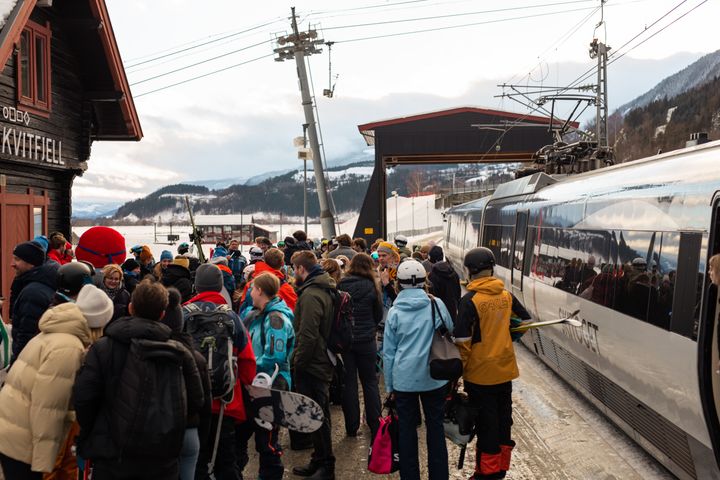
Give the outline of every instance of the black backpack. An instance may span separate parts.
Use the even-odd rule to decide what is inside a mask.
[[[111,432],[113,440],[120,450],[120,456],[154,458],[170,458],[179,456],[183,443],[186,426],[187,404],[186,389],[183,372],[183,347],[173,340],[167,342],[144,339],[132,339],[126,360],[118,380],[111,415]]]
[[[235,335],[235,325],[230,307],[226,305],[219,305],[213,310],[208,311],[202,310],[198,305],[190,303],[184,307],[185,321],[184,330],[192,337],[194,347],[203,355],[207,362],[213,398],[220,398],[229,403],[232,399],[236,378],[235,360],[233,356],[233,339]]]
[[[350,294],[344,291],[333,289],[328,291],[333,299],[334,310],[331,327],[327,343],[327,347],[333,354],[342,354],[347,352],[351,347],[353,340],[354,319],[352,298]]]

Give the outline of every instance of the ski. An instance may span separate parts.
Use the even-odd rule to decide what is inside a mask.
[[[539,322],[534,322],[526,323],[514,328],[511,328],[510,331],[514,333],[523,332],[533,328],[537,328],[552,325],[566,324],[574,327],[578,327],[582,325],[582,322],[574,317],[578,314],[580,310],[577,310],[571,314],[567,317]]]
[[[195,245],[198,251],[197,255],[200,263],[205,263],[206,260],[202,248],[202,240],[203,232],[197,228],[194,221],[194,217],[192,209],[190,204],[189,197],[185,194],[185,202],[189,215],[192,231],[190,235],[190,239]]]

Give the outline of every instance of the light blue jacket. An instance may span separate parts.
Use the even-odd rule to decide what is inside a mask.
[[[295,334],[293,326],[294,314],[280,297],[272,298],[262,311],[252,307],[243,310],[241,317],[251,337],[253,351],[256,357],[257,371],[273,375],[276,363],[279,368],[279,373],[286,381],[289,389],[291,385],[289,359],[295,346]],[[264,322],[265,334],[264,349],[261,337]]]
[[[400,292],[388,314],[385,327],[383,353],[385,385],[387,392],[397,391],[404,392],[424,392],[437,389],[447,384],[446,380],[436,380],[430,377],[428,359],[434,331],[430,299],[422,289],[405,289]],[[434,298],[447,328],[452,332],[454,326],[448,310],[440,299]],[[436,318],[436,328],[441,325],[440,318]]]

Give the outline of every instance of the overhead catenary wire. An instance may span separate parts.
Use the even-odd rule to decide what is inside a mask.
[[[682,0],[677,4],[642,30],[618,48],[613,51],[608,57],[608,66],[613,62],[611,60],[617,55],[627,46],[639,37],[644,34],[688,1],[689,0]],[[565,89],[560,92],[561,93],[579,85],[584,81],[593,76],[597,73],[597,66],[595,65],[587,70],[570,83]],[[706,0],[697,6],[708,1]]]
[[[707,2],[709,0],[703,0],[689,10],[673,20],[662,28],[621,54],[618,52],[665,18],[682,5],[689,0],[683,0],[639,33],[623,44],[619,49],[614,52],[614,55],[618,55],[608,62],[608,66],[615,61],[618,60],[633,50],[651,39]],[[486,153],[486,155],[499,144],[507,133],[509,131],[523,120],[542,108],[542,105],[536,105],[532,110],[516,120],[512,124],[508,125],[506,129]],[[596,73],[597,66],[585,72],[589,75],[583,74],[569,85],[561,89],[559,93],[572,89]],[[518,100],[511,97],[514,100]]]
[[[529,70],[528,75],[539,63],[545,59],[547,54],[553,49],[557,50],[561,46],[570,38],[586,23],[596,14],[600,7],[597,7],[587,14],[547,48],[537,56],[538,61],[534,63],[534,66]],[[517,73],[506,82],[504,82],[510,84],[525,72],[523,71]]]

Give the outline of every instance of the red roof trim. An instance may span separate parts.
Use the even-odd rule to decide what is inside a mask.
[[[4,68],[11,55],[30,16],[36,3],[36,0],[19,0],[20,5],[20,9],[16,17],[13,20],[13,12],[11,12],[8,18],[9,23],[12,19],[12,24],[5,23],[2,30],[9,29],[5,40],[0,47],[0,64]]]
[[[549,117],[522,114],[518,113],[489,109],[473,107],[459,107],[457,108],[427,113],[368,123],[358,126],[359,131],[364,135],[368,132],[380,127],[400,124],[463,113],[477,113],[503,117],[518,120],[542,123],[550,123]],[[572,122],[569,124],[575,128],[579,127],[579,122]],[[557,119],[552,123],[564,123],[563,120]]]
[[[141,128],[139,119],[117,44],[107,8],[104,0],[90,0],[90,8],[95,18],[101,21],[103,28],[99,29],[99,34],[111,72],[115,88],[119,91],[122,91],[124,95],[120,105],[124,117],[129,136],[135,140],[139,140],[144,136]]]

